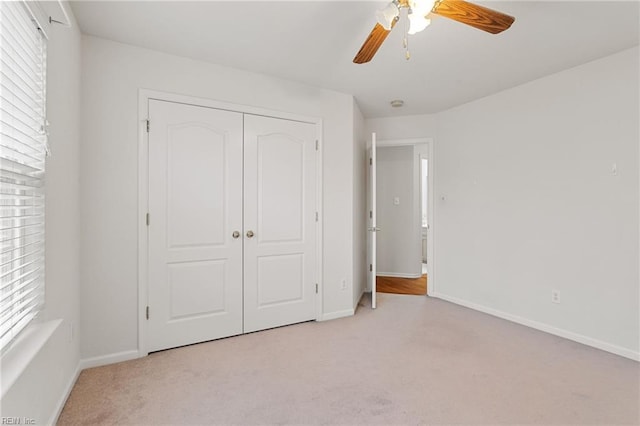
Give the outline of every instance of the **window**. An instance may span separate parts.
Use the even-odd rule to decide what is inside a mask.
[[[44,303],[44,188],[45,158],[47,151],[45,105],[46,40],[23,2],[0,1],[0,243],[0,348],[4,350],[11,341],[38,313]]]

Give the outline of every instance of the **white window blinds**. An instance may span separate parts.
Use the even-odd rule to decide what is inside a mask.
[[[45,106],[46,41],[23,3],[12,1],[0,1],[0,242],[0,349],[4,348],[37,314],[44,301],[44,185],[45,157],[47,152]]]

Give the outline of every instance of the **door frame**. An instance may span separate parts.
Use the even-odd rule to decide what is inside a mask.
[[[315,315],[316,322],[322,319],[323,305],[323,253],[322,248],[323,218],[323,120],[318,117],[313,117],[221,101],[148,89],[139,89],[138,96],[138,248],[138,357],[148,356],[146,308],[148,304],[149,248],[147,218],[149,203],[149,135],[147,131],[148,113],[149,109],[148,105],[150,100],[158,100],[223,110],[247,114],[257,115],[307,123],[315,125],[317,142],[316,169],[316,209],[319,215],[316,227],[316,278],[319,292],[316,294]]]
[[[428,167],[429,173],[428,186],[428,213],[429,231],[427,234],[427,239],[428,279],[427,292],[426,296],[432,296],[436,293],[435,254],[435,232],[436,228],[435,217],[435,208],[434,183],[435,179],[434,154],[434,138],[428,137],[423,138],[391,139],[385,139],[377,140],[377,147],[390,147],[411,146],[427,144],[428,148]]]

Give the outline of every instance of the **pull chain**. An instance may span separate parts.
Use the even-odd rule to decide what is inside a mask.
[[[409,45],[409,39],[408,34],[410,26],[408,16],[411,12],[410,8],[407,15],[407,19],[405,19],[405,28],[403,42],[403,46],[405,50],[405,57],[407,61],[410,60],[411,54],[410,56]]]

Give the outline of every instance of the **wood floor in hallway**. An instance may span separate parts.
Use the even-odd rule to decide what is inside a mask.
[[[376,280],[376,291],[384,293],[404,294],[411,295],[425,295],[427,291],[427,274],[423,274],[422,277],[413,279],[409,278],[387,277],[378,276]]]

